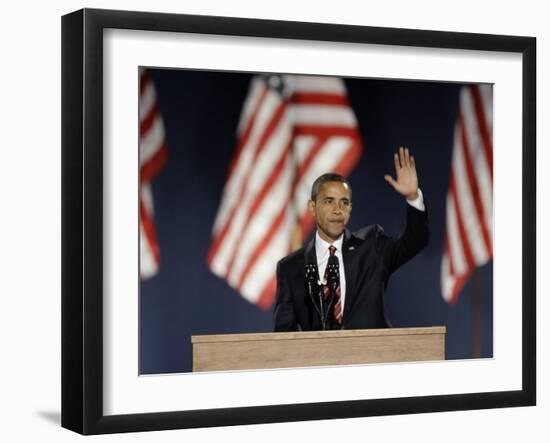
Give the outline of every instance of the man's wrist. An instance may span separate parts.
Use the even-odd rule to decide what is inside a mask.
[[[417,188],[417,190],[415,192],[406,196],[407,201],[410,201],[408,202],[414,201],[418,199],[420,195]]]
[[[425,207],[423,197],[422,191],[418,187],[416,195],[416,198],[411,198],[407,197],[407,203],[417,209],[421,211],[425,211]]]

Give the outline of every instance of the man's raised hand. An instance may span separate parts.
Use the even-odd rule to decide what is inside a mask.
[[[384,177],[387,182],[399,193],[411,201],[418,197],[418,181],[414,157],[409,152],[408,148],[400,147],[398,153],[394,153],[394,161],[396,173],[396,180],[391,175],[387,174]]]

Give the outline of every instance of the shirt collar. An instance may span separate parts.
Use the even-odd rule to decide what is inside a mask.
[[[324,258],[325,254],[329,254],[328,249],[331,244],[322,239],[317,230],[316,235],[315,242],[316,254],[318,258]],[[333,246],[337,248],[336,254],[341,253],[342,251],[342,246],[344,235],[344,233],[342,233],[337,240],[332,243]]]

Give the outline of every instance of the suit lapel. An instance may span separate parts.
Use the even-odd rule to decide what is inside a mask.
[[[320,320],[315,316],[315,312],[313,306],[311,306],[310,311],[306,310],[302,311],[300,316],[304,329],[305,330],[320,329],[321,325]],[[318,267],[317,262],[315,244],[315,235],[312,240],[307,244],[304,251],[304,255],[305,265],[310,264],[314,264],[316,268]],[[304,307],[310,302],[306,290],[305,292]],[[303,288],[303,270],[302,275],[301,283]]]
[[[306,247],[305,252],[305,263],[308,264],[313,264],[317,265],[316,251],[315,246],[315,235],[311,241],[310,241]]]
[[[345,324],[347,315],[356,295],[355,286],[357,271],[357,260],[355,260],[356,247],[354,239],[349,230],[346,229],[342,246],[342,251],[344,266],[344,270],[346,282],[346,288],[344,309],[343,318]]]

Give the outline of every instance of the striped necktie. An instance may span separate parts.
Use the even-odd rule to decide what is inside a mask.
[[[341,294],[339,270],[339,264],[338,257],[335,255],[336,249],[333,245],[329,246],[329,251],[330,255],[327,264],[324,275],[324,280],[327,284],[324,285],[323,290],[323,296],[326,301],[330,293],[330,289],[328,284],[329,278],[333,273],[336,277],[337,285],[336,285],[334,297],[334,304],[333,311],[334,317],[337,323],[342,324]]]

